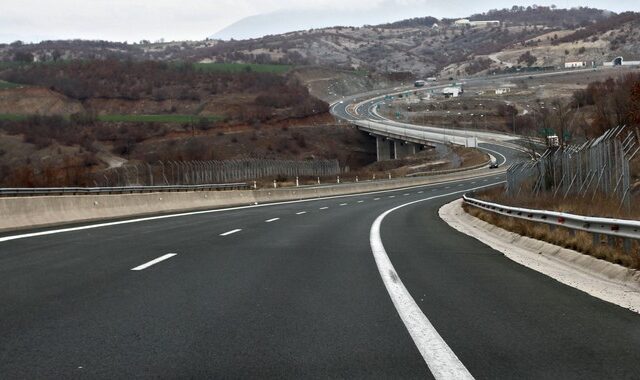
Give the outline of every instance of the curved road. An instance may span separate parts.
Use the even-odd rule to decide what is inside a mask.
[[[192,213],[68,231],[46,230],[37,235],[0,235],[0,372],[2,378],[456,378],[636,378],[640,372],[640,316],[594,298],[512,262],[486,246],[448,227],[437,215],[438,208],[467,190],[502,182],[503,176],[487,170],[482,177],[392,191]],[[510,161],[515,152],[495,146]]]

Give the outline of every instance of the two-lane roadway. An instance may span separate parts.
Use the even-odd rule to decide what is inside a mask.
[[[503,182],[503,175],[489,171],[481,177],[383,192],[217,210],[103,224],[99,227],[0,236],[0,373],[2,378],[331,378],[445,378],[454,368],[477,378],[637,378],[639,372],[640,316],[584,294],[513,262],[479,242],[453,230],[437,217],[438,208],[468,190]],[[496,146],[510,160],[514,153]],[[422,321],[408,326],[407,318]],[[397,293],[402,283],[407,293]],[[440,341],[421,338],[439,336]]]

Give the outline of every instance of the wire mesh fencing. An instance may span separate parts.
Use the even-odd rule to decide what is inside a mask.
[[[147,186],[170,185],[195,185],[236,182],[279,177],[322,177],[339,175],[341,170],[338,160],[308,160],[304,161],[286,160],[271,160],[243,159],[241,160],[211,161],[162,161],[133,165],[127,165],[104,172],[96,181],[101,186]]]
[[[571,145],[549,149],[536,161],[523,161],[512,164],[507,172],[507,193],[512,196],[523,194],[538,196],[542,193],[552,194],[556,197],[565,199],[571,195],[593,200],[600,195],[620,200],[620,207],[630,208],[631,184],[630,163],[640,149],[639,132],[625,126],[620,126],[605,132],[602,136],[579,145]]]

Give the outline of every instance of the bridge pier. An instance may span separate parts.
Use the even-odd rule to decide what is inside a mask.
[[[392,141],[380,136],[376,136],[377,157],[377,161],[383,161],[392,159]]]
[[[394,141],[394,159],[401,159],[406,157],[417,153],[419,149],[419,145],[410,142]]]

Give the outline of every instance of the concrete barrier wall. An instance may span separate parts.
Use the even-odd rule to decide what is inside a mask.
[[[328,186],[251,190],[160,193],[106,195],[46,196],[0,198],[0,232],[75,223],[168,213],[248,205],[292,200],[296,200],[379,191],[459,179],[497,172],[482,169],[449,175],[345,184]]]

